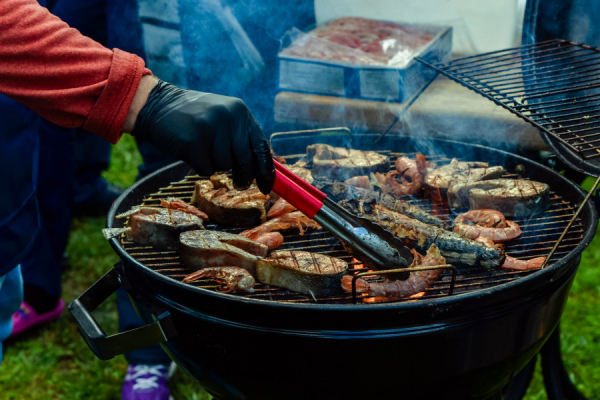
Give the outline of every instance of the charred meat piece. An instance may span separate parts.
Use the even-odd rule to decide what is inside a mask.
[[[501,267],[505,257],[502,247],[492,248],[488,247],[483,244],[437,227],[420,222],[376,204],[372,205],[361,201],[351,200],[339,202],[341,206],[361,217],[367,218],[389,229],[393,234],[402,239],[410,246],[424,252],[434,244],[438,247],[448,263],[459,263],[467,265],[481,265],[485,267]]]
[[[507,217],[527,218],[544,211],[549,207],[550,190],[548,184],[522,179],[495,179],[475,183],[454,185],[448,192],[449,204],[451,208],[456,208],[468,206],[472,209],[491,209],[499,211]]]
[[[255,279],[250,274],[247,270],[237,267],[227,266],[229,267],[215,267],[205,268],[188,275],[183,280],[183,282],[192,282],[202,278],[213,278],[224,283],[226,288],[218,290],[223,293],[227,293],[238,290],[242,291],[246,291],[250,293],[254,292]]]
[[[313,176],[325,176],[334,179],[343,181],[357,175],[368,175],[375,172],[389,172],[389,158],[376,152],[372,151],[349,150],[344,148],[335,147],[324,144],[315,144],[307,147],[307,155],[313,162],[312,170]]]
[[[126,235],[128,239],[140,244],[166,248],[177,248],[179,241],[179,235],[183,232],[193,230],[199,230],[204,229],[201,218],[197,216],[184,211],[168,209],[141,207],[116,217],[129,216],[127,224]]]
[[[317,296],[341,293],[339,282],[349,267],[345,261],[325,255],[301,251],[276,251],[271,254],[269,258],[258,260],[256,267],[257,279],[263,283],[288,289],[293,291]]]
[[[362,200],[369,203],[375,202],[391,210],[395,211],[422,222],[440,227],[444,227],[446,222],[430,214],[416,206],[406,201],[402,200],[391,194],[384,194],[380,192],[361,188],[341,182],[332,181],[326,178],[317,178],[314,182],[314,186],[321,190],[331,199],[336,202],[355,199]]]
[[[269,196],[265,196],[254,184],[247,190],[240,191],[233,189],[227,189],[228,186],[217,189],[212,180],[201,180],[195,182],[195,190],[191,201],[196,204],[200,210],[206,213],[213,220],[224,225],[233,226],[248,226],[261,224],[266,221],[266,209],[268,205]],[[227,186],[229,182],[219,181]]]
[[[469,183],[484,180],[498,178],[505,172],[503,166],[494,166],[490,167],[487,162],[463,162],[453,158],[452,161],[448,164],[429,171],[425,178],[425,182],[428,186],[443,189],[447,189],[454,185],[462,183]]]
[[[441,269],[433,269],[411,272],[409,278],[405,280],[388,280],[384,278],[383,282],[372,282],[359,278],[356,282],[356,293],[367,293],[371,296],[393,298],[400,298],[409,296],[423,291],[432,285],[439,277],[443,270]],[[447,263],[434,243],[432,244],[424,258],[413,249],[412,251],[414,256],[413,262],[408,268],[443,265]],[[345,275],[342,280],[342,287],[344,291],[351,293],[353,276]]]
[[[180,235],[179,252],[181,262],[186,268],[195,269],[200,269],[210,267],[230,266],[234,265],[247,270],[253,275],[255,274],[255,266],[258,259],[266,256],[268,250],[266,245],[255,242],[243,236],[222,232],[204,230],[188,231]]]

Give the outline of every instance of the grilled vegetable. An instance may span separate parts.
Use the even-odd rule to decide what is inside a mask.
[[[266,284],[277,286],[298,292],[317,296],[324,295],[333,295],[341,292],[340,280],[349,267],[345,261],[330,256],[302,251],[276,251],[271,254],[269,258],[259,260],[256,264],[256,276],[259,281]]]
[[[315,144],[307,147],[307,155],[313,162],[312,170],[313,176],[324,176],[342,181],[358,175],[368,175],[372,172],[389,172],[389,158],[376,152],[372,151],[349,150],[344,148],[335,147],[323,144]]]
[[[454,185],[448,192],[449,204],[451,208],[456,208],[468,206],[472,209],[493,209],[499,211],[507,217],[528,218],[547,209],[549,205],[550,190],[548,184],[522,179],[494,179],[475,183]]]
[[[267,246],[253,241],[242,236],[223,232],[211,231],[206,230],[202,231],[197,230],[183,233],[180,237],[179,253],[181,262],[186,268],[195,269],[200,269],[209,267],[228,266],[234,265],[247,270],[253,275],[255,274],[255,267],[256,263],[260,257],[265,257],[268,251]]]
[[[462,162],[452,158],[452,161],[448,164],[429,171],[425,178],[425,183],[430,186],[442,189],[447,189],[454,185],[462,183],[469,183],[484,180],[498,178],[503,174],[504,170],[503,166],[494,166],[490,167],[488,163],[484,162]]]
[[[482,244],[432,225],[428,225],[398,213],[376,204],[372,205],[363,201],[352,200],[339,202],[341,206],[356,214],[370,219],[385,227],[408,244],[424,252],[434,243],[449,264],[460,263],[468,265],[481,265],[485,267],[499,267],[503,263],[505,256],[502,247],[490,248]]]
[[[328,197],[337,202],[344,200],[358,199],[367,202],[375,202],[391,210],[395,211],[422,222],[441,227],[446,226],[444,221],[428,213],[416,206],[393,195],[365,189],[341,182],[332,181],[326,178],[316,178],[313,185],[324,192]]]
[[[233,189],[228,189],[232,184],[230,178],[224,179],[222,177],[214,177],[209,180],[201,180],[195,182],[195,190],[192,198],[192,202],[197,204],[198,208],[209,216],[211,220],[230,226],[245,226],[258,225],[266,221],[266,212],[269,196],[262,194],[256,185],[252,185],[249,189],[241,191]],[[217,182],[217,186],[222,186],[219,188],[215,187],[215,182]]]

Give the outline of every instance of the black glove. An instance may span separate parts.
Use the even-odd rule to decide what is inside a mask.
[[[132,134],[141,139],[146,140],[158,148],[190,165],[199,175],[210,175],[217,171],[226,171],[231,169],[233,173],[233,182],[237,189],[245,189],[255,180],[262,193],[267,194],[271,191],[275,178],[275,170],[268,143],[258,123],[244,102],[236,98],[182,89],[160,80],[150,93],[147,102],[138,115]]]

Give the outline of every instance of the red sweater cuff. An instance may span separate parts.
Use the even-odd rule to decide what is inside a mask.
[[[120,139],[124,123],[142,76],[152,74],[146,67],[143,60],[137,56],[115,48],[107,83],[84,123],[83,128],[95,133],[114,144]]]

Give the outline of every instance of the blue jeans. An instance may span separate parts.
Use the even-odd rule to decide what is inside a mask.
[[[4,340],[11,334],[13,326],[12,321],[12,316],[19,308],[23,300],[23,282],[21,274],[20,264],[5,275],[0,277],[0,363],[2,360],[2,341]]]

